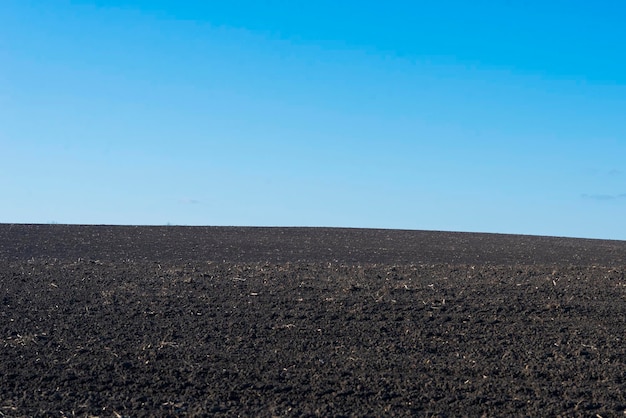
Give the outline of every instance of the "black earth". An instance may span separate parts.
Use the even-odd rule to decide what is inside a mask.
[[[162,416],[547,416],[623,417],[626,413],[626,242],[504,235],[413,231],[310,228],[132,227],[0,224],[0,417],[63,416],[137,417]]]

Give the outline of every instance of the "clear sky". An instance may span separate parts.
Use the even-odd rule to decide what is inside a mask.
[[[142,224],[369,227],[533,234],[626,240],[626,1],[550,0],[317,1],[51,0],[1,0],[0,5],[0,222],[36,223]]]

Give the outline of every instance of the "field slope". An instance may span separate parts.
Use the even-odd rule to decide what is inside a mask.
[[[0,416],[295,416],[624,416],[626,409],[626,242],[546,237],[418,231],[322,228],[162,227],[36,225],[0,224]]]

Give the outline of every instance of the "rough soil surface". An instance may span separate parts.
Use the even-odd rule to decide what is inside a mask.
[[[624,416],[626,409],[626,242],[521,236],[409,231],[307,228],[131,227],[41,225],[0,225],[0,417],[47,416],[149,417],[156,416]]]

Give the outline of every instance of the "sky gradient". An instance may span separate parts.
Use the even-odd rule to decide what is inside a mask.
[[[121,1],[3,0],[0,4],[0,223],[51,223],[370,227],[530,234],[626,240],[626,8],[624,1],[315,1]]]

